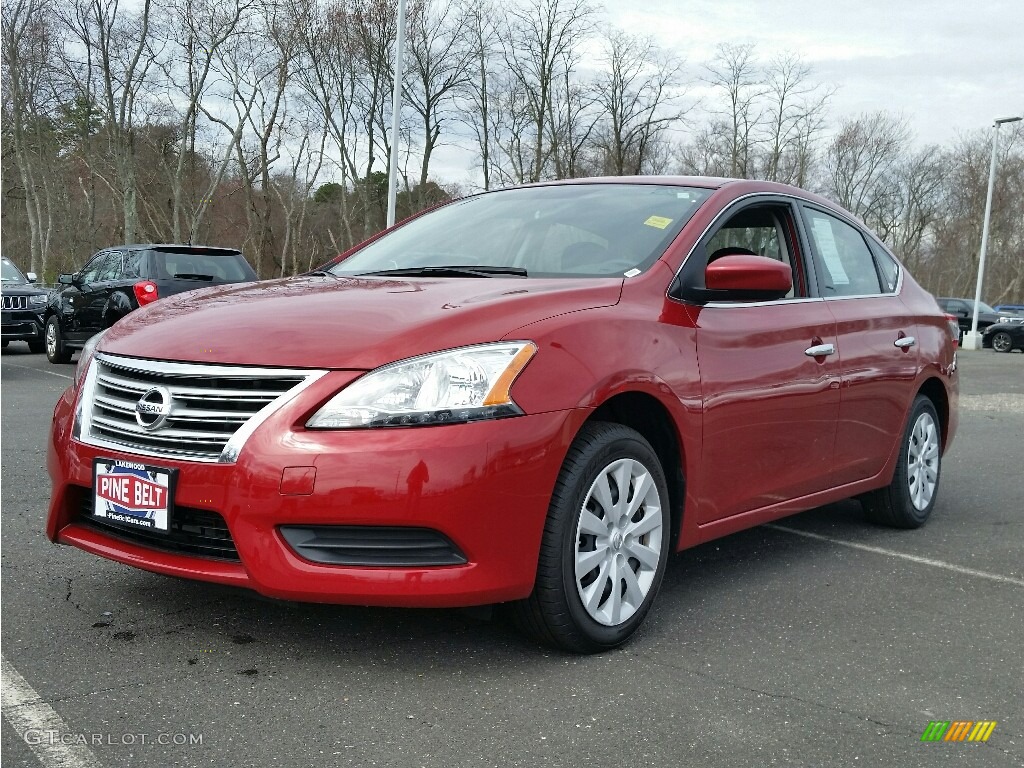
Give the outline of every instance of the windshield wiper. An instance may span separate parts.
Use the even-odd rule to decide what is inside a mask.
[[[174,276],[175,279],[186,279],[191,280],[212,281],[216,278],[212,275],[193,273],[176,273]]]
[[[485,278],[505,276],[518,277],[528,277],[527,270],[518,267],[481,265],[483,266],[430,266],[398,268],[361,273],[357,276],[444,276]]]

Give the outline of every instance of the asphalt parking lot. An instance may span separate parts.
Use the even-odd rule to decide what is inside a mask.
[[[575,657],[536,647],[499,622],[469,612],[392,610],[276,603],[240,591],[160,577],[49,543],[42,532],[49,493],[44,443],[53,405],[73,372],[13,343],[2,354],[2,652],[4,660],[3,766],[40,766],[27,741],[58,744],[45,759],[58,760],[60,744],[86,740],[92,744],[48,765],[168,768],[172,766],[814,766],[1024,766],[1024,355],[961,351],[961,427],[944,465],[939,502],[930,522],[919,531],[895,531],[866,525],[856,501],[832,505],[674,555],[652,616],[630,646],[601,656]],[[986,743],[921,742],[922,732],[930,721],[997,721]],[[61,722],[57,736],[25,727],[52,714]]]

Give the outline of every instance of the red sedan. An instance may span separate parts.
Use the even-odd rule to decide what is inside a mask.
[[[320,602],[401,606],[461,606],[510,602],[521,626],[540,640],[585,653],[617,646],[633,635],[652,605],[671,552],[846,497],[858,496],[873,521],[910,529],[924,523],[936,503],[941,459],[958,426],[956,358],[946,316],[881,243],[849,214],[820,197],[779,184],[716,179],[651,177],[553,183],[481,194],[447,204],[368,241],[319,272],[292,279],[211,288],[164,299],[127,316],[84,349],[73,384],[57,403],[47,459],[53,485],[47,532],[51,540],[158,573],[245,587],[271,597]]]

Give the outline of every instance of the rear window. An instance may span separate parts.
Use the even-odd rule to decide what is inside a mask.
[[[185,250],[150,250],[150,269],[154,279],[191,279],[215,282],[243,282],[257,279],[256,275],[240,252],[225,250],[209,251]]]
[[[713,190],[699,188],[633,184],[576,184],[503,190],[456,201],[412,221],[367,246],[330,270],[337,275],[354,275],[386,270],[440,266],[468,267],[479,266],[524,268],[530,277],[619,277],[641,272],[656,261]]]

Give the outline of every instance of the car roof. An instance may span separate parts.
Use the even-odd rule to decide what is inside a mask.
[[[191,252],[213,254],[237,254],[242,252],[238,249],[215,246],[184,244],[164,243],[149,243],[141,244],[112,245],[101,250],[152,250],[164,252],[179,253]]]
[[[609,184],[682,186],[716,190],[729,190],[736,198],[749,194],[775,194],[789,196],[795,196],[839,213],[864,225],[862,220],[833,201],[801,188],[777,182],[723,177],[672,175],[644,175],[642,176],[611,176],[541,181],[536,183],[515,186],[510,188],[523,188],[566,185]]]

